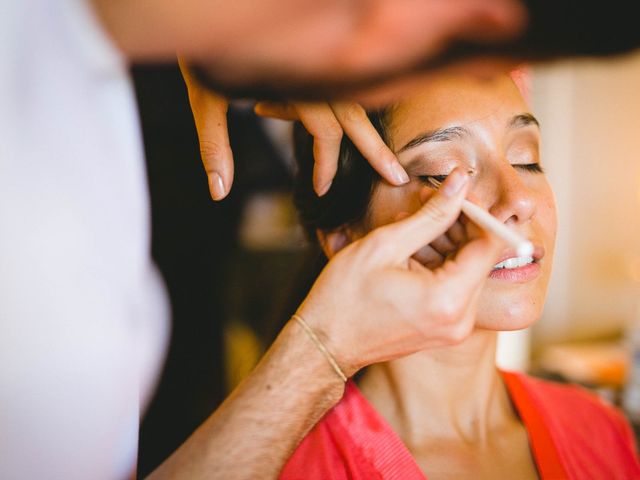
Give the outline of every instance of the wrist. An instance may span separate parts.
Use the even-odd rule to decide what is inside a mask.
[[[302,317],[305,322],[333,360],[334,360],[341,373],[347,378],[352,377],[363,365],[358,364],[358,356],[353,347],[355,343],[349,340],[349,334],[346,329],[337,322],[331,321],[326,315],[303,306],[296,311],[296,316]],[[313,340],[310,338],[312,346],[318,352],[318,356],[324,357],[326,363],[334,370],[334,374],[337,378],[341,377],[340,373],[335,372],[336,368],[332,366],[330,361],[318,346],[314,344]],[[304,332],[304,328],[300,326],[300,330]]]
[[[287,383],[291,383],[293,387],[309,392],[313,391],[319,401],[327,402],[327,408],[333,407],[342,397],[344,392],[345,383],[336,373],[334,369],[304,329],[297,321],[290,319],[281,332],[271,349],[282,352],[280,356],[284,365],[282,369],[287,371]]]
[[[295,321],[303,328],[316,347],[322,354],[341,380],[346,383],[348,379],[332,354],[325,346],[323,342],[319,338],[311,327],[307,323],[301,315],[295,314],[291,318]]]

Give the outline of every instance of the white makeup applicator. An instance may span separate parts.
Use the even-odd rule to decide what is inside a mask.
[[[488,231],[502,238],[515,248],[518,256],[532,256],[534,251],[534,247],[532,243],[524,237],[514,231],[498,220],[482,208],[465,199],[462,204],[462,212],[470,219],[479,226]],[[443,183],[432,177],[428,177],[428,181],[435,189],[439,189]]]

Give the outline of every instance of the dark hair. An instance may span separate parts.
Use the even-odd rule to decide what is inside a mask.
[[[319,245],[316,233],[317,228],[328,232],[346,226],[357,224],[365,219],[373,190],[380,177],[351,141],[345,135],[341,142],[337,171],[330,189],[324,196],[318,197],[313,188],[313,171],[314,165],[313,138],[299,122],[294,125],[294,149],[297,166],[293,190],[293,200],[310,245],[306,257],[302,262],[290,285],[289,294],[284,303],[279,306],[270,340],[272,341],[306,296],[319,274],[327,263],[327,259]],[[369,120],[385,142],[390,145],[386,124],[387,109],[368,113]]]
[[[355,224],[365,219],[373,190],[380,177],[346,135],[342,138],[337,171],[330,189],[324,196],[318,197],[313,188],[313,171],[314,165],[313,138],[298,121],[294,127],[294,149],[297,166],[293,192],[294,203],[301,223],[311,244],[317,245],[316,229],[331,231],[341,227]],[[385,142],[389,144],[385,118],[386,110],[368,112],[369,120]]]

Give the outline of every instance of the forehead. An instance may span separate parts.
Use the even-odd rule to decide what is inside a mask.
[[[448,76],[429,82],[392,107],[388,114],[388,131],[395,149],[401,148],[418,133],[453,126],[464,126],[468,127],[479,126],[505,126],[512,117],[529,110],[517,87],[507,74],[490,78],[481,79],[463,76]]]

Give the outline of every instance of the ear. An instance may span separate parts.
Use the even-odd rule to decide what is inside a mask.
[[[331,232],[327,232],[319,229],[315,230],[320,245],[327,258],[330,259],[342,249],[354,240],[352,233],[348,228],[340,228]]]

